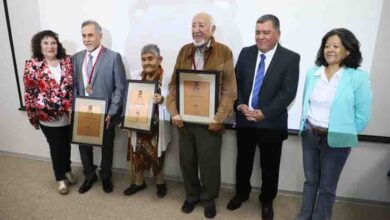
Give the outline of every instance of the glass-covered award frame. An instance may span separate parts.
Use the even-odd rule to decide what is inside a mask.
[[[199,124],[209,124],[213,120],[218,107],[219,99],[219,71],[193,70],[176,70],[176,90],[177,94],[176,101],[178,112],[184,122]]]
[[[153,128],[153,116],[155,113],[153,98],[157,88],[157,81],[137,80],[127,80],[127,89],[125,99],[123,120],[122,123],[122,128],[145,132],[152,132]]]
[[[106,113],[108,108],[108,102],[106,99],[93,97],[81,96],[77,96],[74,100],[73,106],[72,129],[72,142],[78,144],[84,145],[99,146],[103,146],[103,140],[105,124]]]

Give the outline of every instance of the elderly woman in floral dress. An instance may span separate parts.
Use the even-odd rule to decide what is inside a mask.
[[[153,96],[155,112],[153,116],[153,128],[152,133],[136,132],[132,130],[129,140],[129,155],[128,159],[131,160],[131,168],[135,174],[135,183],[133,183],[124,191],[124,195],[131,195],[146,188],[146,184],[144,181],[144,172],[151,170],[156,179],[156,193],[159,198],[166,196],[167,188],[164,178],[163,169],[164,166],[165,150],[171,139],[171,134],[169,120],[170,117],[168,116],[164,106],[164,92],[162,88],[163,80],[163,70],[161,66],[162,59],[158,46],[153,44],[148,44],[143,47],[141,51],[141,59],[143,70],[139,76],[139,79],[159,82],[158,83],[157,92]]]

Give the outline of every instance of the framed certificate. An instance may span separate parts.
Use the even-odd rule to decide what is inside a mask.
[[[198,124],[209,124],[213,120],[218,107],[219,99],[219,71],[208,71],[186,70],[177,70],[176,72],[177,82],[176,80],[177,98],[176,100],[177,104],[177,108],[183,121]]]
[[[153,122],[154,108],[153,97],[157,87],[157,82],[153,81],[137,80],[128,80],[127,83],[128,83],[124,108],[124,115],[123,119],[122,128],[130,129],[135,130],[146,132],[152,132],[152,126]]]
[[[73,119],[72,136],[72,142],[74,143],[88,145],[99,146],[103,146],[103,135],[105,124],[105,117],[107,109],[107,100],[93,97],[77,96],[74,100],[74,105],[73,114],[72,121]]]

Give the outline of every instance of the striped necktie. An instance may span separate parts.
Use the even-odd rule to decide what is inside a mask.
[[[260,55],[261,58],[256,74],[254,85],[252,92],[252,100],[251,104],[254,109],[259,109],[259,92],[264,78],[265,68],[265,62],[266,56],[263,54]]]

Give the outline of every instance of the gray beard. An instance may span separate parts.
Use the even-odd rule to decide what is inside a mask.
[[[207,43],[207,41],[203,40],[200,42],[194,42],[196,41],[193,42],[194,46],[199,47],[205,46]]]

